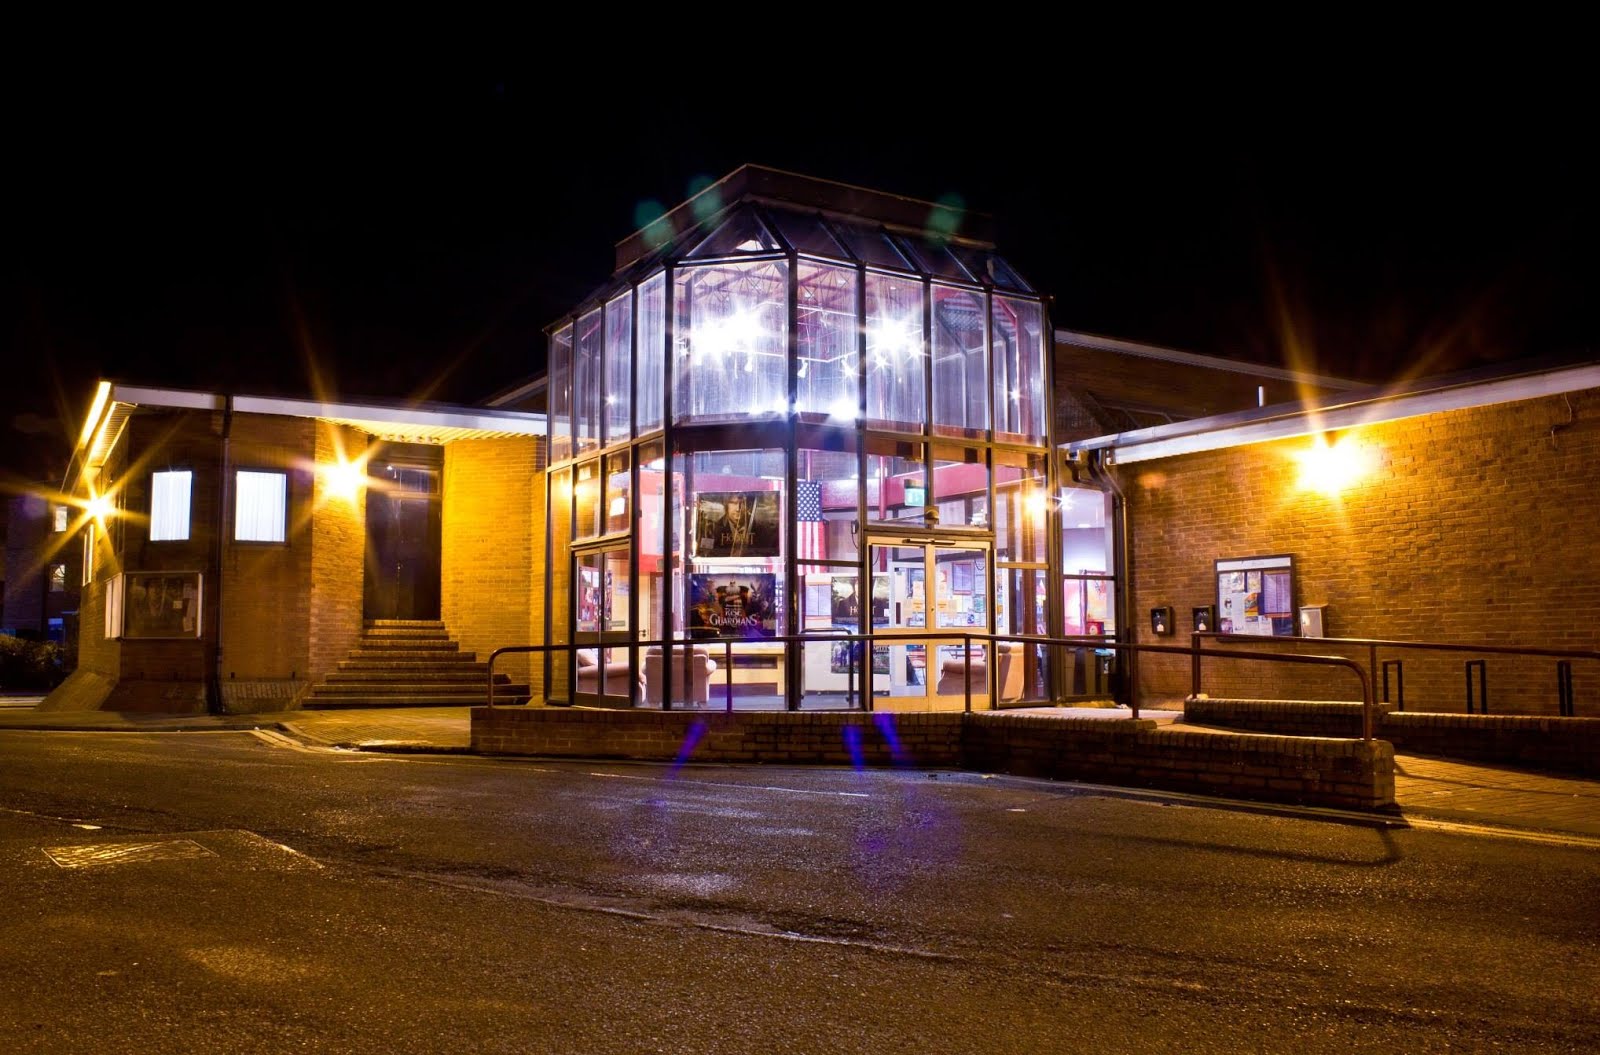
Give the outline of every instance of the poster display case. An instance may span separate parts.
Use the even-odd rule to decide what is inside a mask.
[[[1293,558],[1289,554],[1248,558],[1220,559],[1215,562],[1217,584],[1216,629],[1218,633],[1263,636],[1294,636],[1296,629],[1294,603]]]

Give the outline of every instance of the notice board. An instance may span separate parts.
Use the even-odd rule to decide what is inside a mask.
[[[1218,632],[1264,636],[1291,636],[1295,635],[1293,561],[1289,555],[1216,560]]]

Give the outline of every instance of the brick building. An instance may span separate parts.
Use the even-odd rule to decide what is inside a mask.
[[[744,709],[950,709],[1103,698],[1125,688],[1095,641],[1174,641],[1200,617],[1258,643],[1291,641],[1311,605],[1337,635],[1594,648],[1600,593],[1591,510],[1600,366],[1527,368],[1384,389],[1052,328],[1046,298],[999,257],[979,216],[952,227],[937,205],[747,166],[618,244],[614,275],[549,329],[549,371],[474,407],[336,403],[102,384],[73,460],[69,533],[85,547],[78,670],[45,706],[126,710],[263,710],[370,702],[478,702],[485,691],[483,660],[495,648],[547,643],[566,649],[498,662],[506,698],[628,708],[725,703]],[[1213,662],[1208,688],[1254,696],[1352,698],[1334,676]],[[1496,704],[1533,714],[1553,709],[1548,663],[1495,662]],[[1460,658],[1406,660],[1407,698],[1459,710]],[[1189,686],[1187,663],[1151,657],[1140,666],[1144,699],[1182,698]],[[1075,638],[1070,648],[1004,641],[1006,634]],[[1594,671],[1578,670],[1579,693],[1596,689]]]

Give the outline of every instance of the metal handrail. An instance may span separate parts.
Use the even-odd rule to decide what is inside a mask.
[[[1558,714],[1570,716],[1574,711],[1569,660],[1582,659],[1600,661],[1600,650],[1561,649],[1432,641],[1415,641],[1365,638],[1299,637],[1271,637],[1211,632],[1195,632],[1195,638],[1206,638],[1219,642],[1241,642],[1255,644],[1281,644],[1289,642],[1367,648],[1369,652],[1368,672],[1375,680],[1379,669],[1378,652],[1379,648],[1492,655],[1525,656],[1557,659]],[[1473,700],[1468,669],[1468,714],[1472,711]],[[1483,675],[1480,670],[1480,695]],[[1403,688],[1401,696],[1403,710]]]
[[[1374,716],[1372,681],[1367,671],[1357,662],[1344,657],[1271,652],[1251,652],[1201,647],[1201,634],[1193,634],[1190,646],[1144,644],[1111,641],[1101,636],[1049,637],[1041,635],[928,631],[909,638],[926,642],[961,642],[964,647],[964,709],[970,713],[972,692],[971,673],[972,644],[976,642],[992,645],[1005,641],[1060,647],[1094,647],[1129,653],[1129,690],[1131,718],[1138,719],[1137,655],[1145,652],[1191,656],[1197,685],[1201,660],[1203,656],[1345,667],[1355,672],[1362,689],[1363,740],[1373,740]],[[487,707],[494,708],[494,664],[499,655],[517,653],[571,652],[583,648],[607,647],[640,648],[660,647],[665,651],[709,642],[681,639],[632,641],[609,646],[577,642],[549,645],[504,646],[491,652],[487,664]],[[802,633],[750,639],[725,639],[731,656],[732,646],[742,643],[804,643],[809,636],[813,644],[816,637]],[[885,640],[882,635],[841,633],[830,640],[873,642]],[[995,681],[999,664],[991,663],[988,670],[991,710],[996,707]],[[731,662],[727,677],[727,710],[733,712]]]

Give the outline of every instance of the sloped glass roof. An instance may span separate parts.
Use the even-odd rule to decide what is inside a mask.
[[[983,243],[943,238],[931,232],[919,232],[876,224],[858,217],[845,217],[773,202],[739,201],[663,243],[616,278],[633,281],[675,259],[686,261],[736,258],[748,254],[793,253],[849,265],[927,276],[935,280],[994,287],[998,291],[1037,295],[1032,287],[990,247]]]

